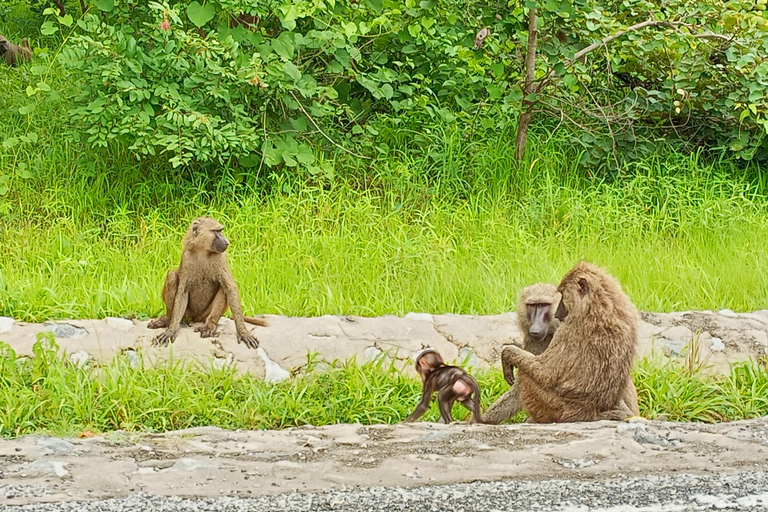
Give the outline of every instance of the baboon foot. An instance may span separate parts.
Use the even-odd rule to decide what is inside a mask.
[[[210,337],[214,337],[218,335],[217,328],[217,324],[212,324],[206,323],[196,327],[194,329],[195,332],[199,332],[201,337],[206,338]]]
[[[153,340],[152,345],[159,346],[166,346],[174,341],[177,333],[166,330],[162,333],[158,334]]]
[[[162,316],[162,317],[152,320],[147,324],[147,328],[152,329],[167,328],[169,324],[169,320],[167,316]]]
[[[251,333],[246,331],[247,332],[237,333],[237,337],[238,343],[243,343],[250,348],[255,349],[259,347],[259,341]]]

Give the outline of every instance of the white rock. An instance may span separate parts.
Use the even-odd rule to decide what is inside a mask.
[[[259,346],[256,350],[259,356],[265,364],[265,382],[280,382],[290,378],[290,372],[289,372],[270,359],[266,352]]]
[[[432,315],[428,313],[420,313],[410,312],[405,315],[404,319],[405,318],[410,320],[425,321],[430,323],[434,323],[434,319]]]
[[[34,477],[55,476],[62,478],[69,475],[69,471],[65,470],[66,462],[47,460],[40,459],[22,466],[23,476],[34,478]]]
[[[63,323],[50,322],[46,326],[46,330],[53,332],[56,337],[63,338],[83,338],[87,337],[88,333],[86,329],[69,324]]]
[[[226,358],[215,357],[213,360],[213,366],[218,370],[222,369],[222,368],[231,366],[234,362],[234,355],[230,352],[228,352]]]
[[[363,363],[368,363],[374,361],[382,354],[382,350],[374,346],[366,348],[364,352],[363,359]]]
[[[163,471],[195,471],[203,469],[216,469],[220,466],[214,462],[209,460],[203,459],[188,458],[184,457],[177,460],[174,465]]]
[[[13,318],[9,317],[0,317],[0,333],[10,332],[14,325],[15,321]]]
[[[131,329],[134,325],[132,321],[127,319],[114,317],[106,317],[104,320],[108,327],[124,332],[125,332]]]
[[[721,338],[716,337],[712,337],[711,340],[711,345],[710,349],[713,351],[720,352],[725,350],[725,346]]]
[[[473,368],[478,366],[479,361],[472,347],[467,346],[459,349],[459,360],[461,364],[468,368]]]
[[[40,437],[36,439],[36,444],[44,447],[44,453],[65,454],[70,454],[74,449],[74,445],[71,443],[63,439],[52,437]]]
[[[90,358],[90,356],[87,352],[83,350],[79,350],[69,355],[69,360],[74,364],[77,369],[82,368],[87,362]]]
[[[125,354],[128,360],[130,367],[134,369],[141,367],[141,359],[137,353],[133,350],[125,350]]]
[[[723,309],[719,311],[720,316],[721,315],[730,318],[738,318],[738,315],[733,311],[729,309]]]

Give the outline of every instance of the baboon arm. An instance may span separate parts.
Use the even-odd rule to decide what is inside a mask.
[[[185,282],[179,283],[179,288],[175,297],[173,310],[171,316],[169,324],[168,331],[176,332],[180,327],[181,322],[187,309],[188,303],[189,292]]]
[[[505,348],[509,364],[517,368],[519,371],[524,373],[538,385],[545,388],[552,389],[557,385],[557,375],[553,374],[550,369],[544,367],[538,359],[538,356],[535,356],[516,346],[510,346]]]
[[[508,347],[505,347],[501,353],[501,363],[504,377],[507,382],[510,386],[514,385],[515,380],[514,377],[514,366],[511,361],[511,356]]]
[[[238,289],[231,274],[230,274],[220,281],[224,290],[230,310],[231,310],[236,329],[238,343],[243,342],[250,348],[256,349],[260,344],[254,335],[247,330],[241,305]]]
[[[422,388],[422,396],[421,400],[417,406],[414,411],[409,417],[404,420],[406,422],[411,422],[415,421],[419,418],[426,412],[430,405],[432,390],[425,382]]]

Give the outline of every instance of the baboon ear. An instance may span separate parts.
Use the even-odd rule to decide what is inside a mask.
[[[589,291],[589,285],[586,279],[581,277],[578,281],[579,289],[579,293],[582,297],[586,295]]]
[[[192,230],[193,234],[197,235],[199,230],[199,224],[196,220],[194,223],[193,221]]]

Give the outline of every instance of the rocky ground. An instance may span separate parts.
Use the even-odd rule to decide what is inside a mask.
[[[768,506],[768,418],[714,425],[646,422],[545,425],[443,425],[427,423],[392,425],[341,425],[297,428],[281,431],[227,431],[216,428],[199,428],[154,435],[116,433],[84,439],[62,439],[34,436],[0,442],[0,511],[23,506],[27,510],[408,510],[419,508],[450,510],[701,510],[727,508],[753,510]]]
[[[714,425],[647,422],[550,425],[442,425],[430,424],[306,427],[280,431],[226,431],[209,427],[155,435],[113,433],[85,439],[60,439],[36,436],[0,441],[0,510],[186,511],[209,510],[444,510],[667,511],[690,510],[768,510],[768,418]],[[521,341],[514,313],[491,316],[410,314],[403,317],[344,317],[292,318],[267,315],[270,326],[251,328],[262,343],[257,351],[236,343],[232,321],[222,319],[220,337],[205,339],[186,326],[172,347],[151,347],[155,331],[147,330],[145,321],[123,319],[77,320],[31,324],[0,317],[0,340],[9,343],[21,356],[30,356],[38,333],[52,330],[60,347],[75,365],[126,357],[136,367],[176,358],[236,367],[274,381],[289,377],[291,371],[305,364],[308,352],[328,364],[353,357],[360,361],[391,356],[406,365],[414,353],[427,346],[435,347],[450,360],[464,360],[478,368],[497,364],[502,345]],[[765,357],[768,350],[768,310],[740,314],[726,310],[641,315],[639,356],[681,357],[694,339],[698,348],[698,361],[720,372],[739,359]]]
[[[152,347],[151,341],[158,331],[146,329],[146,321],[116,318],[97,320],[70,320],[37,324],[20,322],[0,317],[0,340],[9,343],[19,355],[32,355],[32,347],[39,332],[53,331],[61,348],[75,364],[84,364],[90,360],[104,362],[118,355],[128,357],[133,365],[150,364],[171,358],[196,360],[207,366],[212,362],[217,365],[235,364],[238,369],[271,380],[287,378],[292,370],[307,363],[307,353],[315,353],[320,361],[331,363],[355,357],[362,362],[378,357],[392,357],[409,364],[413,354],[426,347],[436,348],[448,361],[468,359],[468,365],[479,367],[497,365],[503,344],[520,343],[522,337],[516,326],[516,313],[489,316],[439,315],[411,312],[403,317],[388,316],[373,318],[329,315],[312,318],[298,318],[268,315],[269,327],[249,327],[262,343],[256,352],[236,342],[233,322],[225,317],[220,323],[220,336],[203,339],[190,327],[182,328],[175,343],[168,347]],[[688,345],[696,339],[699,350],[698,359],[716,371],[726,371],[730,363],[752,357],[762,357],[768,354],[768,310],[737,314],[730,310],[663,313],[643,313],[639,326],[639,357],[655,352],[665,357],[677,357],[684,354]]]

